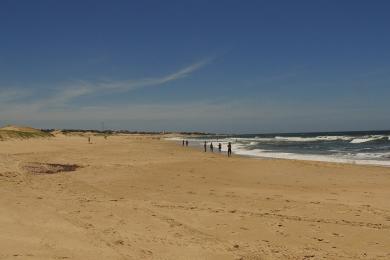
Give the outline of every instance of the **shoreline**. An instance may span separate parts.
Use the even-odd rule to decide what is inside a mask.
[[[286,156],[279,156],[281,157],[273,156],[265,156],[265,154],[261,155],[253,155],[249,153],[236,153],[233,149],[233,156],[240,156],[244,158],[247,158],[263,160],[267,159],[270,160],[289,160],[294,161],[317,162],[328,163],[341,164],[354,165],[365,166],[369,166],[389,168],[390,166],[390,161],[370,160],[363,160],[343,159],[339,159],[328,156],[322,156],[325,158],[319,159],[306,159],[309,157],[318,157],[317,155],[311,154],[302,154],[282,153]],[[169,142],[176,143],[181,147],[181,141],[175,139],[171,139],[172,137],[167,138],[163,139]],[[191,145],[188,147],[197,149],[203,151],[202,145],[200,142],[199,145]],[[303,158],[301,159],[293,158],[296,156]],[[225,155],[226,151],[224,150],[221,152]],[[213,153],[218,154],[218,150]],[[209,147],[207,152],[209,154]],[[287,157],[290,155],[290,158]]]

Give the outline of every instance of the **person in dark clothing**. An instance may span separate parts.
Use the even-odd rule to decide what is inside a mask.
[[[208,151],[207,150],[207,144],[205,140],[204,145],[204,152]]]
[[[228,145],[228,157],[230,157],[232,153],[231,144],[231,142],[229,142]]]
[[[211,141],[210,148],[211,152],[213,152],[213,143]]]
[[[218,149],[220,153],[221,152],[222,146],[220,142],[218,145]]]
[[[185,144],[185,140],[182,141],[182,146],[186,145]]]
[[[187,146],[188,146],[189,143],[187,139],[185,142],[186,147]]]

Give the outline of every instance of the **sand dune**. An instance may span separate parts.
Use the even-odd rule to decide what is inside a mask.
[[[33,138],[46,137],[50,137],[51,135],[52,134],[48,133],[42,131],[38,129],[33,128],[24,126],[18,126],[11,125],[0,128],[0,141],[10,139],[24,139]]]
[[[234,157],[229,159],[222,155],[206,153],[150,137],[137,135],[129,136],[92,137],[92,144],[88,144],[87,138],[78,136],[60,136],[47,139],[27,139],[22,142],[6,141],[0,143],[0,259],[390,259],[390,168],[385,168],[313,162],[278,160],[261,160]]]
[[[0,130],[7,131],[12,131],[25,132],[29,132],[33,133],[42,132],[38,129],[36,129],[31,127],[23,126],[10,125],[0,128]]]

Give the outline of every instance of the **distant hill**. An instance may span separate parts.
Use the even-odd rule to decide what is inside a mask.
[[[0,140],[15,139],[22,139],[33,138],[44,137],[48,137],[52,136],[50,133],[44,132],[38,129],[33,128],[24,126],[19,126],[9,125],[4,127],[0,128]]]

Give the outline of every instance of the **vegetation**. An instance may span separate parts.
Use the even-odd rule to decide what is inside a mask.
[[[87,133],[97,135],[102,135],[123,134],[144,134],[144,135],[148,134],[152,135],[161,134],[170,134],[191,135],[212,135],[211,133],[201,132],[184,132],[156,131],[141,131],[119,130],[104,130],[104,131],[92,129],[62,129],[61,132],[66,135],[67,134],[83,133]],[[55,129],[42,129],[43,132],[47,132],[49,133],[55,131]]]
[[[9,139],[22,139],[37,138],[50,137],[53,135],[52,134],[38,130],[34,129],[35,130],[19,128],[21,129],[16,128],[11,130],[6,127],[4,128],[0,128],[0,139],[1,141]]]

